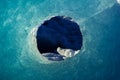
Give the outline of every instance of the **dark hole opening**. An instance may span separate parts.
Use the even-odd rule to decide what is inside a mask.
[[[82,40],[83,40],[79,25],[74,21],[72,21],[72,18],[68,17],[60,16],[56,16],[54,17],[53,17],[50,19],[43,22],[44,23],[40,25],[37,31],[37,37],[36,35],[37,43],[37,47],[40,53],[43,54],[48,53],[50,52],[56,54],[60,54],[57,52],[57,48],[59,47],[65,49],[80,50],[82,46]]]

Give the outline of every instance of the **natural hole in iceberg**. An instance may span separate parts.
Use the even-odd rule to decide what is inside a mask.
[[[69,17],[60,16],[56,16],[51,18],[50,19],[45,21],[38,27],[36,35],[37,47],[40,53],[41,54],[49,60],[56,61],[60,61],[70,57],[72,57],[79,53],[80,50],[82,46],[82,40],[83,40],[79,25]]]

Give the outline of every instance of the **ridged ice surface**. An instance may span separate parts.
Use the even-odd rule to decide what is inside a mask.
[[[120,80],[120,68],[119,70],[120,64],[120,36],[119,38],[120,32],[120,7],[119,0],[29,0],[11,0],[13,1],[2,0],[0,3],[0,80]],[[36,41],[33,37],[35,36],[34,31],[35,33],[35,28],[33,31],[32,29],[39,26],[44,20],[46,20],[55,15],[63,15],[72,17],[77,23],[79,23],[83,37],[83,46],[79,54],[72,58],[67,59],[63,61],[57,62],[53,62],[49,61],[40,55],[36,47]]]

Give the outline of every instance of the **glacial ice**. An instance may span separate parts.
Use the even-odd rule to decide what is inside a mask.
[[[72,80],[120,80],[119,74],[120,74],[120,39],[119,35],[120,33],[120,7],[119,0],[35,0],[11,0],[13,1],[7,0],[2,0],[0,4],[0,39],[0,79],[3,80],[9,80],[7,79],[16,80],[25,80],[23,79],[32,80],[57,80]],[[36,40],[35,41],[35,36],[33,28],[37,28],[44,21],[49,19],[53,16],[55,16],[56,15],[63,15],[72,17],[80,26],[81,31],[83,35],[83,46],[79,53],[75,56],[72,58],[67,59],[60,62],[55,62],[47,60],[42,56],[41,55],[37,49]],[[33,30],[32,34],[31,30]]]

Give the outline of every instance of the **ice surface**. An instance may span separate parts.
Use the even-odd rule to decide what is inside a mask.
[[[0,4],[0,59],[0,80],[10,80],[8,79],[15,80],[120,80],[120,53],[120,36],[119,38],[120,30],[120,7],[117,1],[118,0],[37,0],[39,1],[31,0],[14,0],[10,1],[6,0],[2,0]],[[73,58],[67,59],[61,62],[51,62],[40,56],[39,53],[35,47],[36,46],[31,43],[30,44],[31,40],[32,37],[30,33],[32,29],[36,26],[39,26],[43,21],[48,19],[52,16],[56,16],[54,15],[62,15],[69,16],[71,17],[81,25],[81,30],[83,34],[83,47],[79,54]]]
[[[120,5],[120,0],[118,0],[117,1]]]

